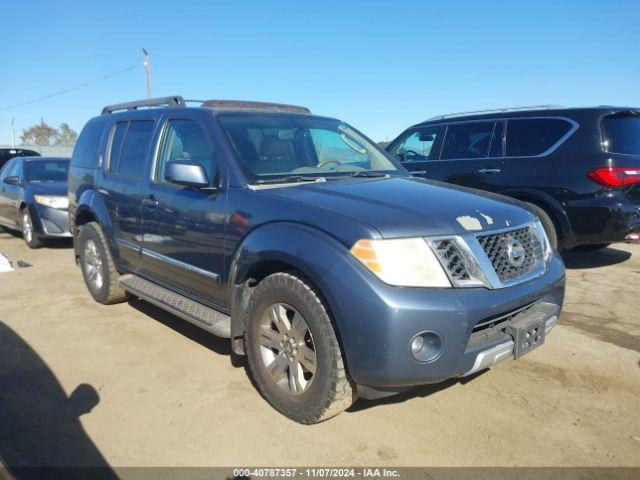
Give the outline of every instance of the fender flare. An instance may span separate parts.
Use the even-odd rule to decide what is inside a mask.
[[[83,191],[79,198],[73,217],[73,225],[70,225],[75,240],[76,236],[75,232],[76,226],[75,220],[85,213],[89,213],[93,217],[103,230],[105,234],[108,243],[113,255],[117,257],[118,251],[113,234],[112,223],[105,203],[100,194],[96,191],[92,189]],[[79,254],[76,250],[76,256]],[[77,243],[74,240],[74,245]]]
[[[348,252],[347,247],[334,238],[322,231],[306,225],[289,222],[272,222],[259,227],[251,232],[241,243],[236,250],[229,269],[228,295],[231,312],[231,332],[232,344],[236,353],[241,353],[240,343],[233,340],[243,337],[247,321],[246,305],[251,292],[248,283],[250,270],[262,262],[277,262],[289,265],[304,275],[318,288],[330,311],[334,312],[335,299],[327,282],[330,278],[328,274],[334,264]],[[339,319],[334,319],[336,322],[337,334],[340,338]]]

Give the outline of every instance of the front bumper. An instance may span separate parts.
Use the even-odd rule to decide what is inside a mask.
[[[69,229],[69,224],[68,211],[56,209],[39,204],[33,207],[38,216],[34,217],[38,219],[35,226],[38,236],[50,238],[67,238],[72,236]]]
[[[480,323],[542,302],[553,306],[545,320],[549,329],[556,323],[564,299],[565,277],[564,267],[559,257],[554,255],[545,274],[528,282],[501,289],[469,288],[434,289],[393,287],[383,284],[364,269],[347,261],[335,263],[331,272],[331,278],[336,279],[329,298],[342,342],[349,374],[356,384],[378,390],[397,391],[415,385],[439,382],[454,377],[470,374],[508,355],[509,335],[502,329],[495,329],[488,335],[480,335],[473,329]],[[411,340],[421,332],[435,332],[441,339],[440,353],[431,360],[424,362],[417,361],[411,353]]]

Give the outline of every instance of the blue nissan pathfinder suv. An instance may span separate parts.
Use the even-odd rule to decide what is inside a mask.
[[[109,106],[85,125],[74,151],[69,172],[69,215],[76,256],[91,296],[105,305],[140,297],[218,336],[229,338],[234,353],[245,355],[259,391],[278,411],[300,423],[315,423],[334,416],[351,405],[356,397],[373,398],[393,394],[413,386],[472,374],[506,358],[518,358],[541,345],[558,318],[563,300],[565,277],[563,263],[551,247],[537,217],[516,200],[410,176],[400,164],[353,127],[337,119],[311,115],[307,108],[276,104],[212,100],[190,108],[180,96]]]

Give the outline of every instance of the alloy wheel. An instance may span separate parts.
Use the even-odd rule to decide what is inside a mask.
[[[86,275],[88,280],[95,289],[99,290],[103,286],[102,260],[96,244],[92,239],[86,240],[84,251],[84,259]]]
[[[292,307],[283,303],[276,303],[267,308],[260,321],[260,351],[262,360],[270,376],[280,389],[289,394],[297,395],[307,391],[315,378],[316,370],[316,355],[314,343],[308,325],[300,313]]]
[[[27,243],[31,243],[33,239],[33,226],[29,215],[26,209],[23,213],[22,223],[23,237]]]

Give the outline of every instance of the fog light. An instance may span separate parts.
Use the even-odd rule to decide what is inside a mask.
[[[424,340],[422,336],[416,336],[411,343],[411,350],[414,355],[418,353],[422,350],[424,344]]]
[[[417,334],[413,337],[410,343],[410,351],[415,360],[422,362],[429,362],[434,360],[439,357],[442,352],[442,341],[439,335],[434,332],[428,331]]]

